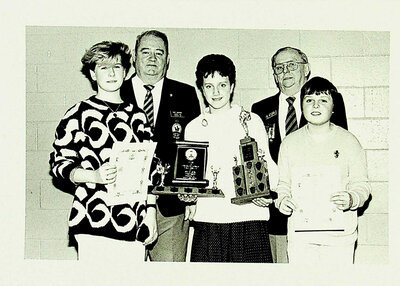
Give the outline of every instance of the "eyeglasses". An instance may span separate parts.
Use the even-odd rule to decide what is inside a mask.
[[[275,74],[278,75],[284,72],[285,66],[286,66],[289,71],[294,71],[298,69],[300,63],[301,64],[307,64],[304,62],[295,62],[292,61],[284,63],[275,65],[273,68]]]

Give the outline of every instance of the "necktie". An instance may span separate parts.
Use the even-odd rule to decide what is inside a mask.
[[[144,86],[147,91],[144,102],[143,110],[144,110],[146,114],[148,119],[151,126],[154,127],[154,113],[153,98],[151,90],[155,87],[151,85],[144,85]]]
[[[295,107],[294,109],[293,103],[295,99],[296,98],[290,97],[289,97],[286,99],[289,105],[288,108],[287,117],[286,115],[285,125],[286,135],[287,135],[294,131],[298,129],[296,114]]]

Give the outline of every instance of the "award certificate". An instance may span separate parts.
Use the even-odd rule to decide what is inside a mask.
[[[292,226],[295,232],[306,231],[344,231],[343,215],[343,211],[338,209],[334,203],[330,201],[330,195],[343,189],[341,182],[340,169],[335,166],[316,166],[306,168],[302,167],[301,170],[294,170],[297,174],[292,182],[292,196],[297,205],[297,209],[293,213],[291,219]]]
[[[130,143],[116,142],[113,146],[110,158],[110,162],[116,165],[117,169],[117,176],[116,180],[113,184],[107,185],[108,195],[108,205],[115,205],[127,203],[131,203],[132,204],[137,201],[145,200],[147,196],[147,190],[150,183],[148,178],[151,164],[157,142]]]

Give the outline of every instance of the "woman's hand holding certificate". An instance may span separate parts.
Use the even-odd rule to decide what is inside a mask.
[[[104,163],[100,168],[95,171],[95,182],[99,184],[111,184],[115,182],[117,177],[117,169],[115,165],[110,163]]]
[[[94,183],[101,184],[105,185],[112,184],[116,181],[117,175],[117,169],[115,165],[108,162],[105,163],[96,170],[89,170],[78,167],[72,170],[70,175],[70,179],[74,184],[83,183]]]

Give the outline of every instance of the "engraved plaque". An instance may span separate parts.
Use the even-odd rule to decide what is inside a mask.
[[[205,174],[207,162],[207,152],[208,142],[186,141],[176,141],[176,155],[174,171],[172,182],[173,185],[201,186],[205,187],[208,183],[208,180],[205,179]]]

